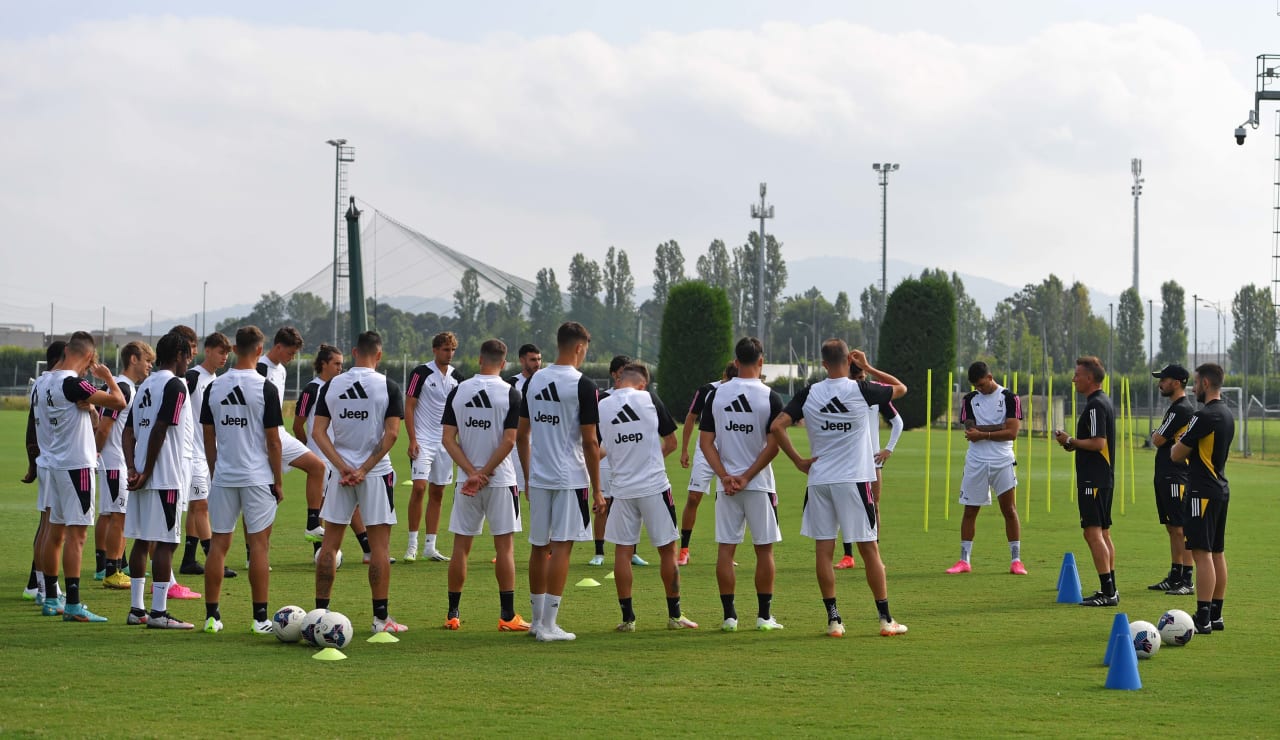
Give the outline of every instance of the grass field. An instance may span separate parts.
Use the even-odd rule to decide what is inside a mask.
[[[812,542],[798,535],[804,480],[785,460],[777,463],[784,541],[778,545],[774,612],[786,631],[719,633],[720,608],[714,574],[713,501],[704,502],[682,583],[684,611],[703,626],[695,632],[668,633],[655,553],[645,540],[639,552],[656,566],[636,569],[637,633],[615,634],[618,608],[607,568],[589,568],[590,543],[578,545],[559,621],[579,636],[575,643],[539,644],[525,636],[496,632],[497,596],[491,570],[492,542],[477,537],[459,633],[440,629],[446,610],[446,564],[425,562],[392,566],[391,612],[411,629],[394,646],[354,642],[344,662],[311,661],[314,650],[250,634],[247,577],[226,581],[221,604],[227,630],[218,635],[157,632],[124,625],[128,592],[105,591],[92,580],[92,552],[85,558],[84,601],[113,621],[95,626],[44,618],[19,595],[26,578],[34,524],[34,489],[21,485],[23,413],[0,411],[0,620],[7,636],[0,647],[0,734],[107,736],[215,735],[365,736],[830,736],[857,731],[900,736],[1274,736],[1280,633],[1271,627],[1280,581],[1275,564],[1279,467],[1233,460],[1228,471],[1234,495],[1229,529],[1231,580],[1224,613],[1228,631],[1164,649],[1140,666],[1144,688],[1137,692],[1105,691],[1101,661],[1114,611],[1055,604],[1055,586],[1064,551],[1075,551],[1086,594],[1097,587],[1070,498],[1070,456],[1056,453],[1052,513],[1045,507],[1043,439],[1032,450],[1032,506],[1022,537],[1029,578],[1010,577],[1000,516],[993,509],[980,517],[972,575],[943,575],[958,554],[958,506],[943,518],[946,493],[944,432],[933,432],[929,527],[923,532],[926,432],[907,432],[887,468],[881,536],[893,612],[911,633],[882,639],[861,569],[837,572],[848,637],[829,640],[813,570]],[[1150,452],[1136,456],[1137,494],[1113,528],[1123,612],[1152,622],[1173,605],[1194,612],[1194,600],[1145,590],[1168,570],[1167,539],[1155,519],[1150,486]],[[314,595],[310,547],[303,542],[302,477],[289,473],[273,544],[272,610],[290,602],[310,609]],[[348,537],[347,563],[338,575],[333,603],[363,634],[372,614],[357,544]],[[751,552],[739,549],[739,611],[748,625],[754,612]],[[526,542],[517,536],[517,608],[527,617]],[[174,615],[199,622],[203,602],[170,602]],[[673,455],[668,469],[677,492],[688,482]],[[404,552],[405,526],[393,530],[393,556]],[[954,441],[952,479],[958,479],[964,449]],[[598,589],[571,585],[588,575],[605,584]],[[403,438],[394,453],[397,468],[406,473]]]

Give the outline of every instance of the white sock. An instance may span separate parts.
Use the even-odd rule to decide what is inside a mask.
[[[133,609],[144,610],[145,606],[146,582],[146,578],[131,578],[131,606]]]
[[[1020,541],[1017,540],[1008,542],[1011,555],[1011,560],[1016,561],[1020,561]]]
[[[408,550],[416,550],[418,546],[418,531],[408,531]]]
[[[543,618],[543,625],[547,627],[553,627],[557,625],[558,611],[561,604],[561,596],[549,594],[544,595]]]
[[[153,581],[152,588],[152,610],[161,613],[167,611],[167,591],[169,586],[168,582]]]
[[[530,598],[532,614],[532,625],[540,627],[544,609],[545,594],[530,594]]]
[[[437,535],[433,534],[425,534],[423,549],[427,552],[434,552]]]
[[[961,544],[961,560],[967,563],[970,562],[973,541],[962,541]]]

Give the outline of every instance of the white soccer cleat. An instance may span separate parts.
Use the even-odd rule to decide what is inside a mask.
[[[904,634],[908,632],[908,626],[897,623],[895,620],[880,620],[880,636],[894,636]]]
[[[784,625],[778,623],[774,617],[772,615],[767,619],[757,617],[756,628],[759,631],[772,631],[784,629]]]
[[[682,615],[677,617],[668,619],[667,628],[669,630],[697,629],[699,625],[695,622]]]
[[[845,634],[845,627],[842,622],[832,621],[827,624],[826,634],[831,637],[843,637]]]
[[[634,633],[636,628],[634,619],[630,621],[625,621],[618,624],[615,628],[615,632],[626,633]]]
[[[604,556],[597,554],[592,557],[588,562],[588,566],[599,566],[603,565],[604,561]]]
[[[412,563],[416,561],[418,552],[416,546],[407,548],[402,560],[407,563]]]
[[[434,549],[433,549],[424,553],[424,557],[433,561],[442,562],[450,562],[450,557],[445,555]]]
[[[323,540],[325,532],[323,526],[316,526],[318,527],[305,529],[304,534],[305,541],[315,543],[324,541]]]
[[[736,632],[738,628],[738,620],[735,618],[726,618],[722,623],[721,630],[725,632]]]
[[[270,635],[274,634],[272,622],[268,620],[254,620],[253,624],[251,628],[252,633],[260,635]]]
[[[557,624],[548,626],[544,625],[538,630],[536,638],[539,642],[566,641],[572,641],[576,639],[576,634],[566,631]]]

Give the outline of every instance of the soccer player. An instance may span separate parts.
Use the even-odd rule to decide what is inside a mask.
[[[587,565],[596,566],[603,565],[604,559],[605,532],[611,505],[607,505],[605,512],[593,517],[593,531],[595,550],[594,555]],[[599,464],[601,487],[607,504],[612,501],[611,486],[611,466],[608,457],[602,457]],[[612,358],[609,369],[611,385],[616,386],[622,369],[631,362],[631,357],[624,355],[617,355]],[[649,564],[633,551],[630,564],[638,566],[648,566]],[[610,391],[605,391],[598,394],[598,400],[601,401],[608,397]]]
[[[189,490],[189,507],[185,529],[186,535],[184,552],[179,570],[181,574],[202,575],[205,569],[196,559],[195,548],[200,547],[207,558],[211,544],[211,532],[208,499],[210,492],[210,470],[206,457],[202,424],[196,423],[193,427],[193,449],[191,482]],[[204,355],[201,363],[189,369],[185,375],[192,412],[198,415],[203,405],[204,393],[224,366],[231,351],[231,341],[222,333],[216,331],[203,340]],[[236,572],[228,569],[223,577],[235,577]]]
[[[1099,359],[1092,356],[1077,358],[1073,380],[1076,391],[1088,398],[1078,421],[1074,437],[1061,430],[1054,431],[1056,441],[1066,450],[1074,453],[1077,484],[1077,501],[1084,538],[1090,550],[1100,583],[1101,589],[1081,602],[1084,606],[1116,606],[1120,602],[1115,579],[1115,551],[1111,536],[1115,438],[1114,408],[1110,399],[1100,388],[1106,373]]]
[[[102,408],[95,435],[100,457],[99,482],[99,516],[95,532],[97,565],[105,588],[123,590],[131,589],[130,579],[124,572],[124,521],[128,498],[127,481],[127,467],[121,444],[122,433],[127,415],[138,385],[148,376],[155,359],[154,352],[147,343],[134,341],[125,345],[120,351],[120,361],[124,367],[123,372],[115,378],[125,400],[125,408],[121,410]]]
[[[1019,397],[995,381],[986,362],[977,361],[968,368],[968,378],[974,389],[962,398],[959,418],[970,446],[966,454],[959,501],[964,507],[960,530],[961,541],[960,560],[945,571],[948,575],[971,572],[971,555],[977,519],[982,507],[991,505],[991,494],[994,490],[1004,519],[1011,560],[1009,573],[1026,576],[1027,572],[1021,560],[1020,521],[1016,507],[1016,493],[1017,483],[1013,445],[1018,434],[1023,414]]]
[[[128,489],[131,493],[125,521],[125,536],[133,540],[129,564],[131,575],[131,608],[126,622],[131,625],[142,624],[154,629],[193,629],[194,625],[173,617],[167,610],[173,555],[182,536],[179,529],[182,489],[189,484],[190,462],[185,456],[185,444],[193,439],[186,383],[182,378],[192,358],[190,343],[182,334],[169,333],[156,342],[156,368],[139,387],[121,438],[128,471]],[[145,611],[145,575],[149,549],[151,549],[152,599],[150,612]]]
[[[453,535],[453,552],[448,569],[448,611],[444,627],[453,630],[460,629],[460,601],[467,574],[467,560],[475,537],[481,535],[487,519],[497,555],[495,573],[498,584],[500,608],[498,630],[504,632],[527,632],[530,625],[514,611],[515,570],[512,535],[522,530],[519,497],[511,454],[515,445],[521,399],[519,391],[501,379],[499,373],[505,365],[507,348],[501,340],[491,339],[481,344],[478,374],[458,384],[447,398],[442,417],[442,445],[467,478],[456,488],[448,529]]]
[[[46,452],[49,448],[49,426],[44,410],[44,383],[61,363],[66,342],[58,339],[46,347],[46,370],[35,379],[29,399],[29,410],[26,435],[26,446],[28,461],[28,471],[21,480],[24,484],[37,483],[37,509],[39,517],[37,531],[33,541],[33,558],[27,586],[23,592],[23,600],[34,600],[36,606],[42,607],[45,597],[45,580],[43,571],[45,566],[45,550],[49,527],[48,519],[50,507],[48,500],[52,490],[52,483],[49,478]],[[55,600],[60,610],[66,600],[55,593]]]
[[[1187,486],[1183,507],[1185,546],[1191,552],[1197,570],[1195,587],[1197,610],[1194,619],[1196,632],[1201,635],[1225,629],[1222,610],[1227,584],[1227,563],[1225,557],[1225,533],[1230,494],[1225,468],[1234,434],[1234,418],[1220,395],[1225,372],[1218,364],[1206,363],[1197,367],[1194,390],[1201,405],[1170,452],[1173,462],[1188,461]]]
[[[180,523],[192,502],[192,482],[194,478],[194,461],[197,447],[201,442],[197,434],[199,409],[193,405],[188,391],[187,403],[183,404],[182,411],[188,418],[184,424],[190,435],[183,440],[182,458],[186,463],[185,482],[180,488],[178,516]],[[202,595],[179,583],[177,570],[173,569],[170,575],[168,595],[169,599],[191,600],[200,599]],[[194,362],[198,350],[199,339],[194,329],[186,325],[178,324],[171,328],[169,333],[176,334],[188,342],[190,349],[190,358],[189,365]],[[202,493],[207,495],[207,473],[205,473]]]
[[[876,478],[875,459],[879,446],[866,420],[875,418],[874,406],[885,405],[906,394],[906,386],[890,374],[871,368],[861,350],[850,352],[844,341],[830,338],[821,346],[822,362],[829,376],[802,389],[772,423],[770,431],[779,446],[808,479],[800,533],[815,540],[816,573],[827,618],[827,635],[842,638],[846,630],[837,606],[835,573],[832,561],[837,530],[857,544],[879,617],[880,634],[885,637],[907,633],[907,627],[895,621],[889,610],[885,570],[878,551],[878,519],[872,486]],[[801,458],[790,441],[787,428],[805,418],[806,427],[812,458]],[[851,363],[879,376],[885,383],[850,378]]]
[[[746,336],[735,345],[735,357],[739,375],[713,391],[706,401],[700,424],[700,447],[708,463],[720,481],[722,495],[718,498],[715,509],[716,537],[718,548],[716,572],[724,618],[721,630],[736,631],[738,622],[735,604],[734,554],[749,526],[756,557],[755,584],[758,602],[757,630],[768,631],[784,628],[772,615],[771,608],[775,571],[772,545],[782,539],[776,513],[777,497],[771,462],[778,452],[777,440],[769,432],[770,426],[782,409],[781,397],[761,381],[763,349],[759,339]]]
[[[423,544],[423,557],[438,561],[449,561],[448,557],[437,551],[436,542],[444,487],[453,481],[453,464],[441,442],[442,432],[441,421],[447,397],[462,379],[450,364],[459,344],[453,332],[443,332],[433,336],[432,347],[434,359],[415,368],[410,375],[406,392],[406,410],[412,485],[409,506],[408,544],[403,561],[411,563],[418,559],[418,525],[422,521],[424,494],[428,497],[425,514],[426,534]]]
[[[1195,593],[1193,558],[1191,552],[1186,549],[1184,536],[1183,503],[1188,467],[1187,461],[1174,462],[1171,457],[1172,448],[1191,420],[1194,410],[1184,390],[1190,374],[1181,365],[1168,365],[1152,375],[1159,380],[1158,387],[1162,396],[1170,400],[1170,405],[1159,426],[1151,435],[1152,444],[1156,448],[1154,485],[1158,516],[1168,533],[1170,545],[1171,565],[1168,575],[1158,583],[1148,586],[1149,590],[1164,591],[1170,595],[1191,595]]]
[[[893,404],[889,403],[872,405],[865,416],[869,437],[877,450],[874,455],[876,478],[871,484],[873,502],[876,508],[877,532],[880,528],[880,519],[878,507],[881,495],[883,465],[893,453],[904,427],[903,421]],[[843,558],[833,566],[837,569],[851,569],[857,566],[852,552],[853,542],[847,538],[843,543]],[[888,442],[882,449],[879,444],[879,421],[882,417],[889,426],[890,434]],[[857,381],[868,379],[866,373],[861,367],[850,363],[850,379]]]
[[[529,567],[530,597],[534,617],[529,631],[540,641],[574,640],[576,635],[561,628],[557,622],[574,542],[589,540],[589,513],[601,513],[606,505],[599,486],[598,405],[595,385],[579,371],[591,339],[589,331],[578,322],[568,321],[557,329],[557,362],[538,371],[527,384],[521,406],[517,445],[528,485],[530,558]]]
[[[216,633],[223,629],[219,604],[225,562],[237,521],[243,515],[246,537],[249,541],[252,632],[265,635],[274,633],[268,612],[270,535],[278,504],[283,500],[282,485],[281,404],[276,388],[255,370],[266,338],[257,326],[246,326],[236,331],[235,368],[210,383],[202,393],[200,419],[205,455],[213,484],[208,497],[212,539],[205,572],[206,633]]]
[[[404,413],[404,397],[398,385],[376,370],[382,356],[382,337],[373,330],[359,335],[353,353],[353,366],[324,386],[317,402],[312,436],[334,469],[334,481],[325,497],[321,516],[327,525],[316,569],[316,608],[328,608],[336,567],[336,555],[357,504],[363,513],[371,548],[368,576],[372,598],[372,632],[403,632],[408,629],[389,615],[389,585],[390,575],[389,542],[391,526],[397,522],[394,506],[396,476],[388,454],[396,440]]]
[[[696,520],[698,507],[704,495],[712,490],[714,475],[699,446],[695,444],[687,496],[681,519],[681,543],[677,562],[679,566],[688,565],[689,547]],[[738,372],[736,365],[730,362],[726,367],[719,381],[705,384],[697,389],[683,423],[680,462],[683,468],[690,469],[689,443],[691,437],[698,426],[707,396],[719,386],[736,377]]]
[[[109,369],[97,361],[93,341],[85,335],[73,337],[65,346],[62,362],[43,384],[44,415],[49,427],[49,447],[45,452],[51,486],[49,505],[49,530],[45,545],[45,593],[56,595],[59,554],[65,574],[66,606],[60,610],[58,600],[46,598],[41,613],[51,617],[61,613],[64,621],[105,622],[106,618],[93,613],[81,602],[79,586],[83,552],[89,525],[94,524],[94,486],[97,463],[97,450],[94,431],[98,418],[92,407],[97,406],[119,410],[124,409],[125,399]],[[100,390],[80,377],[87,371],[107,384],[107,390]]]
[[[677,564],[677,534],[674,502],[663,459],[676,449],[675,421],[660,400],[646,389],[649,379],[647,366],[629,362],[617,373],[613,392],[599,402],[600,417],[610,423],[601,443],[606,458],[611,460],[610,492],[612,496],[605,535],[615,546],[615,585],[623,619],[616,629],[620,632],[635,632],[636,619],[632,597],[633,572],[631,559],[643,525],[660,556],[660,573],[664,586],[668,611],[667,629],[696,629],[699,625],[681,614],[679,572]]]
[[[518,358],[520,372],[508,379],[509,383],[519,392],[522,399],[527,383],[541,367],[542,356],[539,348],[535,344],[527,343],[519,347]],[[517,451],[513,450],[511,458],[517,479],[517,487],[522,491],[527,490],[523,467],[520,462]]]

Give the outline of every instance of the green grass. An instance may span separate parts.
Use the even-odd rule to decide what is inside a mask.
[[[1280,587],[1275,561],[1277,467],[1233,460],[1229,469],[1234,495],[1229,533],[1232,576],[1225,614],[1229,631],[1165,649],[1141,666],[1143,691],[1108,692],[1101,660],[1114,611],[1055,604],[1055,584],[1064,551],[1075,551],[1086,593],[1096,587],[1069,494],[1069,455],[1055,454],[1052,512],[1046,509],[1043,439],[1018,469],[1032,478],[1032,509],[1019,489],[1027,579],[1007,576],[1007,549],[998,512],[980,517],[972,575],[953,577],[941,572],[957,558],[958,506],[944,521],[945,435],[934,432],[929,528],[923,532],[924,432],[906,433],[886,472],[882,535],[893,613],[912,630],[902,638],[880,638],[862,570],[838,572],[840,604],[850,632],[844,640],[829,639],[813,573],[812,543],[798,534],[804,480],[787,462],[777,463],[784,541],[778,545],[774,610],[785,632],[722,634],[714,572],[713,501],[703,503],[690,564],[681,571],[685,612],[704,626],[696,632],[668,633],[657,568],[636,569],[637,634],[614,634],[619,611],[606,569],[587,567],[590,544],[577,547],[569,584],[591,575],[605,586],[567,589],[560,622],[579,635],[575,644],[537,644],[525,636],[496,633],[497,595],[488,564],[493,545],[478,537],[463,603],[464,629],[455,633],[440,629],[446,606],[445,564],[394,565],[392,571],[392,613],[412,629],[395,645],[352,644],[345,662],[311,661],[314,650],[248,634],[248,584],[245,576],[226,582],[222,602],[227,631],[219,635],[160,633],[124,626],[128,593],[102,590],[92,579],[92,552],[86,559],[84,598],[91,607],[113,619],[106,625],[69,624],[43,617],[19,596],[30,558],[34,489],[20,485],[22,413],[0,414],[0,583],[0,620],[7,635],[0,652],[0,734],[151,735],[204,735],[548,736],[553,735],[833,735],[858,731],[907,736],[1038,735],[1275,735],[1273,704],[1280,639],[1269,621]],[[1167,569],[1167,538],[1153,516],[1149,452],[1135,457],[1138,490],[1114,528],[1123,611],[1151,622],[1172,605],[1192,611],[1195,601],[1146,591]],[[272,605],[313,605],[311,550],[302,540],[302,478],[289,473],[273,546]],[[371,617],[368,589],[351,540],[332,602],[362,631]],[[754,612],[751,553],[739,550],[739,611],[748,625]],[[527,618],[526,542],[517,537],[517,605]],[[174,615],[194,621],[203,614],[202,602],[171,602]],[[954,439],[952,480],[958,479],[964,448]],[[679,491],[688,480],[672,456],[672,480]],[[393,555],[404,551],[404,525],[393,531]],[[403,441],[393,454],[404,469]],[[646,540],[639,552],[657,561]]]

